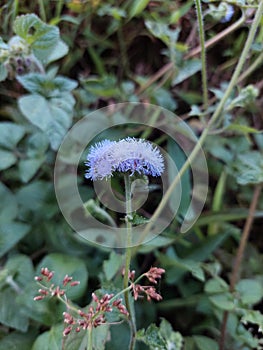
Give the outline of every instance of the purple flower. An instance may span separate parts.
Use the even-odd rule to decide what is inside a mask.
[[[138,174],[149,175],[156,177],[161,175],[164,170],[164,162],[163,157],[158,148],[153,146],[150,142],[142,139],[137,139],[128,137],[128,138],[117,141],[104,140],[92,146],[87,156],[87,160],[84,164],[90,168],[86,172],[85,176],[87,179],[98,180],[111,177],[115,171],[122,172],[129,172],[132,176],[136,171]]]
[[[226,12],[224,17],[221,21],[221,23],[225,23],[229,22],[234,14],[235,11],[233,6],[231,5],[225,4],[227,5]]]

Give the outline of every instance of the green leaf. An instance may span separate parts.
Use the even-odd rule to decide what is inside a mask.
[[[193,260],[183,259],[178,258],[180,257],[175,256],[171,257],[160,253],[156,254],[162,265],[166,270],[166,279],[168,283],[174,283],[180,279],[183,275],[185,272],[189,272],[196,278],[201,281],[205,281],[205,277],[204,272],[201,266],[201,263]]]
[[[54,48],[52,52],[51,52],[47,58],[45,63],[48,64],[59,59],[63,57],[68,53],[69,49],[65,42],[60,39],[59,39],[56,44],[55,50]]]
[[[0,146],[8,149],[12,150],[23,137],[25,134],[25,129],[23,126],[19,125],[9,122],[1,122],[0,125]]]
[[[5,66],[5,65],[0,63],[0,82],[5,80],[6,79],[8,75],[8,71]]]
[[[138,251],[141,253],[148,253],[154,251],[155,249],[159,247],[159,248],[167,246],[172,244],[174,240],[174,238],[167,237],[159,235],[158,236],[154,238],[148,242],[145,243],[138,248]]]
[[[0,350],[27,350],[31,350],[32,348],[33,343],[36,337],[36,334],[31,332],[27,332],[26,334],[22,334],[18,332],[11,332],[11,333],[1,339],[0,346]]]
[[[64,339],[64,344],[63,349],[66,350],[86,350],[87,340],[87,334],[85,331],[81,330],[81,331],[77,333],[78,332],[73,331],[68,335]],[[96,328],[98,329],[99,328],[100,330],[100,327]],[[104,349],[103,347],[102,350]]]
[[[29,323],[28,318],[22,314],[20,309],[19,309],[14,301],[15,300],[17,295],[15,291],[10,288],[6,288],[0,292],[1,303],[0,304],[0,323],[18,330],[23,332],[27,331]]]
[[[34,53],[36,57],[44,63],[48,63],[48,56],[52,53],[56,46],[59,40],[59,30],[56,26],[48,25],[41,21],[37,15],[33,14],[27,14],[25,15],[19,16],[15,19],[14,24],[14,32],[19,36],[25,40],[29,47],[32,47]]]
[[[182,82],[201,70],[201,64],[200,60],[196,59],[191,59],[193,60],[188,60],[184,61],[183,65],[178,70],[177,74],[175,78],[172,82],[172,86],[174,86]]]
[[[190,172],[188,169],[183,175],[180,180],[180,184],[176,186],[171,195],[169,201],[170,208],[174,211],[177,212],[177,216],[181,217],[185,217],[187,211],[191,200],[191,183]],[[175,164],[178,172],[184,164],[186,160],[186,155],[176,142],[170,139],[168,141],[168,148],[167,150],[172,160]],[[169,166],[168,169],[169,182],[172,183],[176,175],[173,170],[173,166]],[[177,194],[180,193],[180,189],[182,194],[180,199]],[[178,201],[180,201],[179,208],[178,205]]]
[[[0,206],[0,221],[1,223],[11,221],[16,217],[17,213],[17,204],[16,199],[12,192],[3,184],[0,181],[0,199],[1,197]]]
[[[36,174],[40,167],[43,163],[45,161],[45,157],[41,157],[43,158],[28,159],[22,160],[21,159],[18,165],[19,173],[20,178],[22,182],[26,183],[30,180],[31,180],[34,175]]]
[[[166,343],[162,336],[161,335],[159,329],[155,324],[151,324],[146,330],[143,329],[137,332],[137,340],[144,342],[144,343],[150,347],[150,350],[167,350]]]
[[[31,260],[28,256],[21,254],[16,254],[18,255],[11,256],[8,260],[4,268],[6,269],[8,273],[18,285],[24,287],[33,280],[34,276],[34,272],[33,265]]]
[[[198,335],[194,335],[193,338],[199,350],[209,350],[213,349],[214,350],[219,350],[218,343],[214,340],[205,336]]]
[[[26,185],[25,185],[18,191],[16,195],[17,201],[20,205],[22,208],[36,212],[41,212],[41,210],[44,206],[47,195],[50,193],[52,186],[51,184],[44,181],[35,181],[30,184]],[[43,212],[39,214],[43,216]]]
[[[260,311],[256,310],[249,310],[243,309],[245,310],[242,310],[243,315],[241,319],[241,322],[247,323],[245,322],[250,322],[254,324],[258,325],[258,326],[262,331],[263,327],[263,315]]]
[[[261,132],[259,130],[249,126],[241,124],[233,123],[231,123],[225,130],[232,131],[244,134],[249,134],[251,133],[256,134]]]
[[[129,17],[130,19],[142,13],[143,11],[146,7],[150,1],[151,0],[134,0],[132,3],[132,5],[129,11]]]
[[[42,333],[36,340],[33,345],[32,350],[50,350],[50,349],[54,350],[58,350],[62,349],[62,344],[63,332],[64,328],[63,325],[56,325],[50,329],[50,331]],[[71,350],[75,350],[77,349],[73,349]]]
[[[175,110],[177,106],[177,102],[176,101],[172,96],[171,92],[170,91],[163,88],[157,88],[159,89],[154,89],[153,93],[151,95],[154,99],[155,100],[154,102],[160,106],[169,110]]]
[[[61,143],[63,138],[71,124],[73,113],[73,108],[75,101],[69,92],[65,92],[60,94],[60,96],[56,98],[47,99],[40,95],[35,94],[24,96],[19,99],[19,107],[24,116],[34,125],[44,131],[49,139],[51,146],[53,150],[57,150]]]
[[[11,222],[3,223],[5,222],[0,222],[0,257],[4,255],[7,252],[16,244],[29,232],[30,228],[30,226],[22,223],[15,222]]]
[[[16,306],[18,307],[22,314],[37,322],[46,326],[50,327],[60,321],[61,321],[63,312],[66,310],[64,304],[58,302],[56,298],[50,298],[52,299],[47,298],[39,301],[35,301],[34,297],[40,293],[38,293],[39,287],[32,277],[32,282],[27,283],[26,287],[23,290],[16,298]]]
[[[259,93],[259,90],[252,85],[248,85],[240,91],[239,95],[234,99],[232,100],[230,104],[227,108],[227,110],[231,110],[236,107],[240,107],[244,108],[244,107],[252,105],[255,101],[255,100]]]
[[[123,259],[122,255],[116,254],[113,250],[110,255],[108,260],[104,261],[103,266],[103,270],[105,274],[107,280],[110,281],[114,277],[121,267],[123,263]]]
[[[153,36],[161,40],[169,47],[170,47],[172,42],[174,45],[177,41],[180,32],[179,28],[174,29],[170,29],[169,25],[165,23],[155,21],[151,20],[146,20],[145,23],[146,28],[148,29]]]
[[[212,303],[215,306],[220,309],[225,310],[229,310],[227,311],[233,310],[235,309],[235,305],[234,298],[231,293],[224,293],[222,294],[217,294],[209,297],[209,299]]]
[[[173,331],[171,324],[168,321],[164,319],[162,319],[160,326],[160,333],[162,336],[166,341],[166,349],[173,350],[181,350],[183,347],[183,339],[182,335],[178,332]]]
[[[254,184],[263,182],[263,157],[261,153],[257,151],[251,151],[239,155],[236,160],[233,164],[233,173],[236,177],[237,182],[241,185]]]
[[[81,259],[74,257],[70,257],[70,260],[66,254],[53,253],[44,257],[44,259],[39,263],[38,268],[39,272],[42,267],[46,267],[50,270],[55,272],[54,278],[53,276],[52,281],[55,285],[62,285],[63,280],[66,275],[72,276],[74,280],[80,281],[80,284],[68,289],[67,293],[67,297],[72,300],[75,300],[82,296],[85,293],[87,284],[88,277],[88,273],[86,267],[84,263]]]
[[[0,150],[0,160],[1,158],[0,167],[0,171],[4,170],[10,167],[16,163],[17,159],[13,152],[8,151]]]
[[[38,73],[30,73],[20,76],[18,76],[17,79],[24,88],[33,94],[40,94],[47,97],[56,96],[62,92],[66,92],[71,91],[77,87],[77,81],[61,76],[54,77]]]
[[[263,297],[263,287],[261,283],[259,281],[250,279],[241,279],[237,284],[235,289],[239,294],[239,299],[240,297],[242,303],[246,305],[252,305],[258,303]]]
[[[87,91],[97,96],[108,98],[109,97],[119,96],[120,95],[120,91],[119,90],[116,86],[117,86],[117,81],[116,77],[112,76],[103,76],[102,78],[92,77],[89,78],[84,81],[83,81],[86,92]]]
[[[44,132],[39,132],[35,131],[26,141],[26,153],[29,158],[39,158],[44,156],[49,146],[49,142]]]
[[[229,289],[229,287],[225,281],[219,277],[215,278],[214,278],[207,281],[205,285],[205,292],[209,294],[227,292]]]

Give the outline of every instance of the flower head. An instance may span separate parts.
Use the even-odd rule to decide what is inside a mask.
[[[153,146],[151,143],[142,139],[137,139],[128,137],[128,138],[117,141],[104,140],[92,146],[87,157],[87,162],[84,163],[89,167],[85,175],[86,178],[94,180],[98,180],[112,176],[114,171],[123,172],[130,172],[132,176],[136,172],[143,175],[160,176],[164,170],[164,162],[163,157],[158,148]]]

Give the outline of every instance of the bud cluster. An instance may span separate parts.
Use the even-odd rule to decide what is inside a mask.
[[[17,75],[25,74],[25,73],[41,71],[42,70],[40,62],[37,59],[30,51],[31,51],[27,43],[21,38],[17,36],[15,36],[10,39],[8,43],[1,43],[0,50],[0,61],[4,66],[7,72],[8,79],[13,79]]]
[[[129,277],[132,282],[131,285],[134,298],[135,302],[139,297],[140,296],[146,296],[148,301],[150,301],[154,299],[158,301],[162,300],[162,296],[156,292],[156,288],[150,285],[144,285],[144,286],[134,282],[134,280],[135,272],[133,271],[129,273]],[[143,274],[148,280],[150,282],[154,284],[157,284],[157,279],[160,279],[165,271],[164,269],[156,267],[151,267],[149,271]]]
[[[64,323],[69,324],[64,330],[63,335],[65,336],[69,334],[74,328],[76,332],[80,332],[81,329],[85,330],[88,329],[95,328],[102,324],[106,324],[106,313],[112,312],[115,307],[122,315],[128,316],[128,312],[126,308],[122,303],[122,299],[119,299],[112,301],[114,294],[105,294],[100,298],[93,292],[92,297],[94,305],[89,307],[88,313],[78,309],[78,317],[74,318],[70,313],[66,312],[63,313],[64,319]]]
[[[41,274],[40,276],[36,276],[35,279],[41,286],[42,287],[38,290],[39,294],[35,297],[34,298],[35,301],[44,299],[45,297],[52,296],[50,297],[56,296],[60,296],[60,297],[65,295],[65,289],[63,289],[59,286],[55,286],[55,284],[51,283],[48,287],[47,285],[52,279],[54,275],[54,272],[49,270],[47,267],[41,269]],[[63,285],[65,288],[68,284],[68,286],[73,287],[79,284],[81,282],[77,281],[72,281],[73,278],[67,275],[66,275],[63,280]]]

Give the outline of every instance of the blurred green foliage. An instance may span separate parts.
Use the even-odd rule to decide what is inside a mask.
[[[74,233],[61,214],[54,195],[53,172],[56,153],[65,135],[72,125],[90,112],[117,102],[148,102],[164,107],[184,119],[198,136],[206,126],[210,116],[217,107],[225,91],[242,51],[250,22],[259,1],[203,1],[206,37],[210,43],[207,49],[207,67],[209,91],[209,107],[204,111],[202,104],[200,51],[196,17],[193,1],[176,1],[47,0],[29,1],[7,0],[0,8],[2,29],[0,43],[0,120],[0,324],[0,349],[39,350],[64,349],[77,350],[84,349],[83,333],[62,340],[64,306],[52,299],[39,302],[33,300],[38,288],[33,279],[43,265],[55,271],[58,280],[69,274],[82,283],[69,296],[73,302],[83,307],[89,304],[91,293],[100,286],[108,290],[119,289],[121,285],[120,273],[122,262],[120,252],[94,246]],[[204,212],[190,231],[183,235],[179,233],[180,221],[188,205],[192,186],[190,172],[182,177],[183,194],[178,214],[173,222],[162,235],[140,247],[132,265],[139,272],[157,264],[166,270],[165,279],[160,286],[163,301],[158,304],[140,301],[135,305],[139,330],[136,349],[213,350],[219,349],[220,329],[224,312],[231,312],[227,323],[226,350],[260,349],[262,345],[263,251],[262,236],[263,199],[260,197],[239,280],[232,292],[228,285],[236,250],[252,198],[254,186],[263,182],[262,89],[262,49],[263,26],[260,25],[242,75],[222,111],[220,121],[211,131],[203,146],[207,158],[210,179],[209,194]],[[140,127],[132,129],[107,130],[107,137],[115,139],[121,134],[139,137],[146,134],[152,140],[168,150],[179,169],[184,161],[184,155],[177,144],[164,135]],[[94,350],[123,348],[128,339],[128,330],[125,324],[98,327],[94,333]],[[82,165],[78,182],[85,188],[93,209],[106,220],[108,213],[95,201],[91,184],[84,181]],[[222,21],[229,3],[234,7],[233,17],[227,22]],[[232,26],[244,17],[237,28]]]

